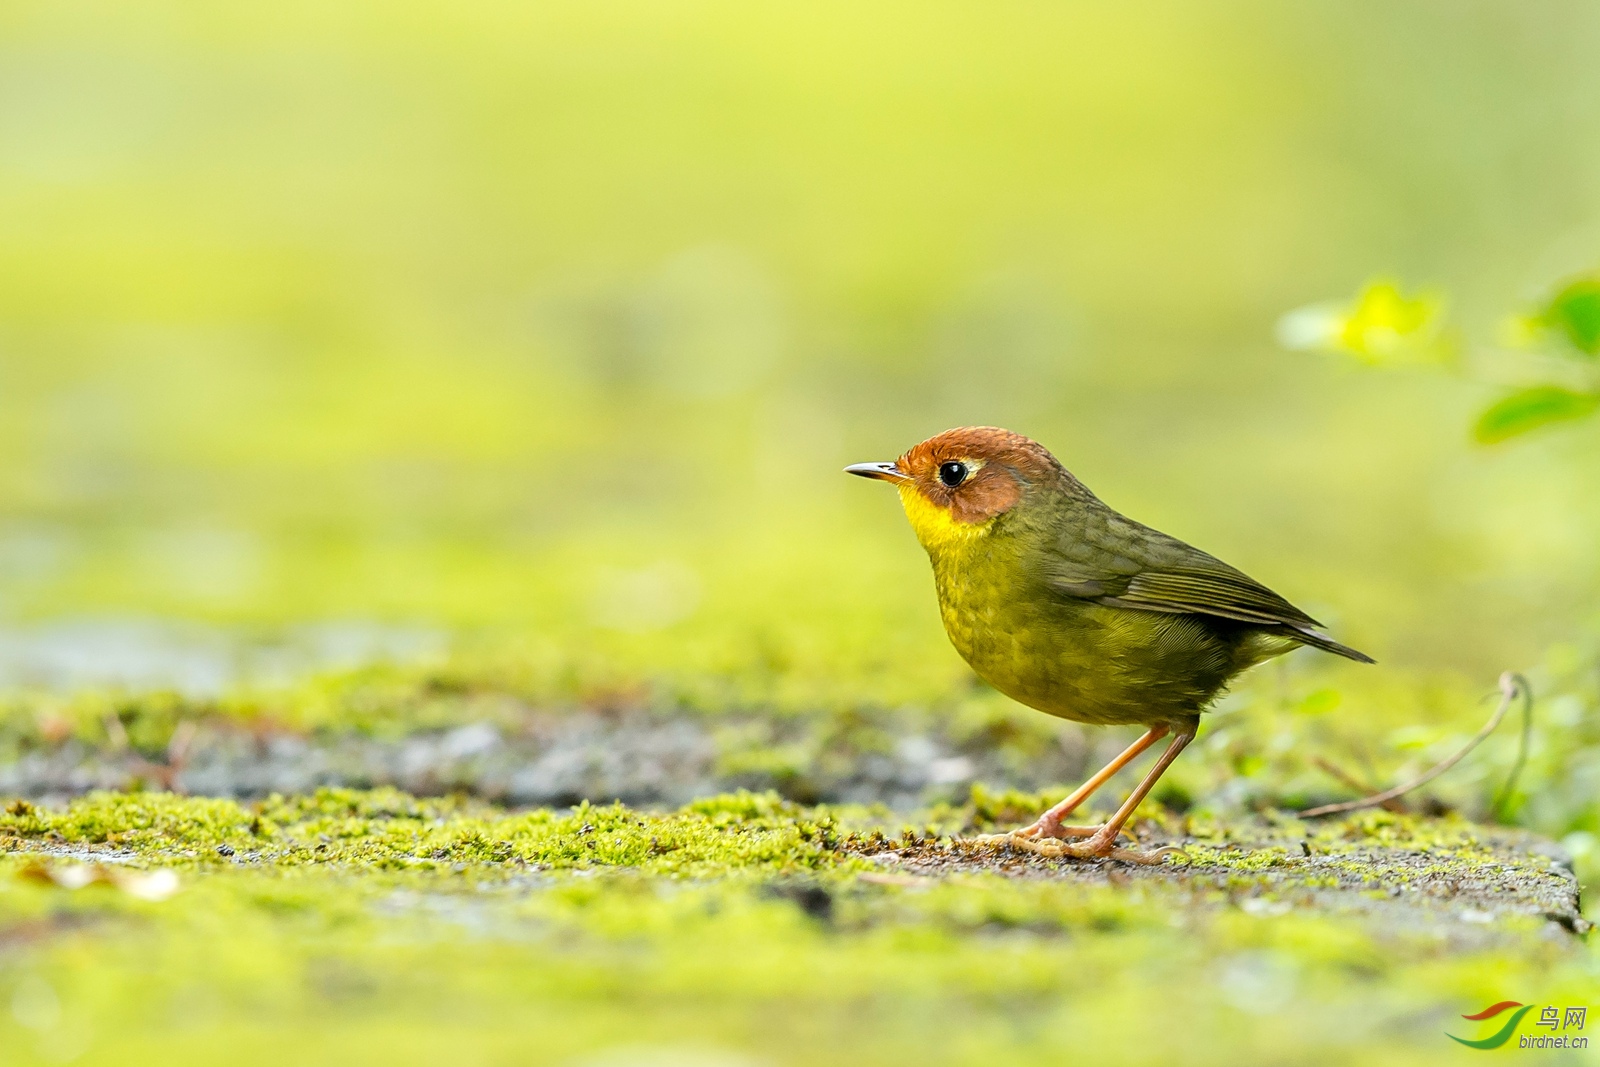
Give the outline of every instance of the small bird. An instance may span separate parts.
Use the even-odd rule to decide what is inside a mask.
[[[1172,849],[1143,852],[1116,847],[1123,824],[1196,733],[1200,714],[1236,674],[1304,644],[1368,664],[1373,659],[1318,632],[1319,622],[1249,576],[1184,542],[1125,517],[1099,500],[1046,449],[1027,437],[997,427],[967,427],[948,430],[913,447],[893,462],[854,464],[846,472],[895,484],[911,526],[931,559],[942,620],[952,644],[980,677],[1006,695],[1032,708],[1086,724],[1147,726],[1139,739],[1034,824],[999,838],[1044,855],[1159,863]],[[1173,738],[1154,766],[1110,819],[1100,826],[1068,826],[1062,821],[1120,769],[1170,733]]]

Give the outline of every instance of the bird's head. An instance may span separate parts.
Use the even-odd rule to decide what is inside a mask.
[[[912,447],[893,462],[855,464],[844,469],[849,473],[889,482],[898,488],[905,511],[921,542],[930,550],[988,533],[995,519],[1022,504],[1032,488],[1069,477],[1051,454],[1031,439],[996,427],[963,427],[943,432]]]

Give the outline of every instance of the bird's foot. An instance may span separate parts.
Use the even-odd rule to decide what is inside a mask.
[[[1149,850],[1126,849],[1113,847],[1103,852],[1091,851],[1085,846],[1070,846],[1064,846],[1064,854],[1085,859],[1109,859],[1136,865],[1160,866],[1170,854],[1187,857],[1187,853],[1175,846],[1166,846]]]
[[[1047,855],[1059,855],[1058,843],[1063,840],[1092,838],[1104,831],[1104,825],[1083,826],[1062,824],[1059,817],[1047,812],[1032,824],[1009,832],[975,836],[974,843],[992,845],[1012,845],[1022,850]]]
[[[1060,854],[1057,848],[1062,839],[1090,838],[1101,831],[1101,826],[1076,826],[1057,823],[1047,824],[1042,819],[1034,824],[1008,832],[977,835],[969,840],[975,844],[997,846],[1012,846],[1021,850],[1046,855]]]
[[[1005,836],[1038,840],[1055,838],[1060,839],[1089,838],[1101,831],[1102,826],[1080,826],[1063,824],[1057,819],[1050,819],[1042,815],[1036,822],[1026,827],[1013,831],[1008,835],[990,835],[998,837]]]
[[[975,839],[978,843],[1005,846],[1051,858],[1071,858],[1087,860],[1109,859],[1137,865],[1160,865],[1170,855],[1187,855],[1182,849],[1170,846],[1147,851],[1116,847],[1114,836],[1104,834],[1104,828],[1064,827],[1060,829],[1087,832],[1070,836],[1089,838],[1079,845],[1053,837],[1040,837],[1026,833],[1035,826],[1007,834],[984,835]]]

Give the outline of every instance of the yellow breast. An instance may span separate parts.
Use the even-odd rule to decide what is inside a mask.
[[[931,502],[911,484],[902,483],[898,488],[904,510],[920,542],[932,554],[954,549],[970,548],[976,541],[988,535],[994,523],[993,518],[981,523],[967,523],[956,520],[948,510]]]
[[[963,657],[982,673],[982,665],[974,660],[980,631],[994,622],[993,613],[998,601],[992,568],[984,565],[995,520],[991,519],[981,523],[966,523],[953,518],[948,510],[931,502],[912,486],[902,485],[899,490],[904,509],[917,537],[931,558],[942,621],[950,640]]]

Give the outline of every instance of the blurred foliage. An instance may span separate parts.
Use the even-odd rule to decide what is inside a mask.
[[[1544,306],[1523,317],[1512,320],[1507,333],[1526,344],[1543,342],[1552,345],[1559,351],[1578,356],[1593,357],[1600,353],[1600,276],[1591,274],[1571,280],[1552,296]]]
[[[1494,403],[1480,415],[1474,427],[1476,440],[1486,444],[1497,443],[1552,423],[1582,418],[1594,412],[1600,405],[1600,395],[1579,393],[1557,386],[1533,386],[1515,392]]]
[[[1500,338],[1509,346],[1578,361],[1580,389],[1561,384],[1525,385],[1506,394],[1481,411],[1472,434],[1480,444],[1499,443],[1554,423],[1583,419],[1600,409],[1600,366],[1593,361],[1600,352],[1600,275],[1585,275],[1568,281],[1532,312],[1506,320]],[[1394,280],[1379,279],[1368,282],[1350,305],[1316,304],[1290,312],[1279,320],[1278,338],[1285,347],[1346,353],[1372,365],[1393,365],[1414,361],[1442,361],[1455,353],[1455,344],[1446,342],[1444,297],[1422,292],[1408,299]],[[1572,367],[1553,366],[1540,362],[1521,373],[1557,373],[1573,379]]]
[[[1577,641],[1556,645],[1535,677],[1544,712],[1553,719],[1540,725],[1534,747],[1537,784],[1507,794],[1517,819],[1564,838],[1590,882],[1600,873],[1600,852],[1595,846],[1600,813],[1593,800],[1600,785],[1600,694],[1595,691],[1596,666],[1600,659],[1590,634],[1581,631]],[[1503,395],[1478,414],[1472,434],[1480,444],[1497,444],[1552,424],[1586,419],[1600,408],[1600,275],[1589,273],[1566,280],[1529,312],[1510,320],[1501,328],[1501,343],[1529,354],[1514,373],[1560,375],[1574,384],[1529,384]],[[1315,305],[1288,313],[1279,322],[1279,339],[1285,346],[1343,352],[1369,364],[1395,366],[1430,350],[1442,324],[1443,298],[1406,298],[1396,283],[1381,278],[1368,283],[1351,305]],[[1492,350],[1461,366],[1469,374],[1492,379],[1504,371]],[[1479,778],[1479,806],[1484,804],[1488,789],[1479,772],[1466,772]],[[1430,760],[1412,766],[1400,779],[1425,767]],[[1493,805],[1496,818],[1506,814],[1498,800]],[[1375,327],[1381,342],[1370,340]]]
[[[1595,365],[1595,357],[1600,354],[1600,276],[1591,274],[1573,279],[1559,288],[1540,308],[1510,322],[1505,332],[1514,344],[1587,363],[1580,377],[1587,383],[1581,391],[1559,385],[1538,385],[1522,388],[1502,398],[1481,414],[1473,432],[1482,443],[1496,443],[1552,423],[1582,419],[1600,409],[1600,365]]]
[[[1444,329],[1448,311],[1442,294],[1424,290],[1407,297],[1396,280],[1376,279],[1366,283],[1350,304],[1317,304],[1291,312],[1278,321],[1279,340],[1288,347],[1346,352],[1374,365],[1408,359],[1439,360],[1450,358],[1454,347]]]

